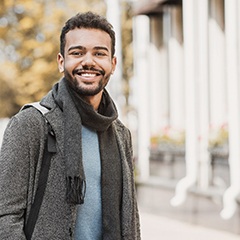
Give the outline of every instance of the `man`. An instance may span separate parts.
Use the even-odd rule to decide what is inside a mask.
[[[122,239],[131,240],[140,239],[139,219],[135,195],[133,172],[132,151],[130,133],[118,119],[117,110],[105,87],[114,71],[116,66],[115,49],[115,34],[110,23],[105,18],[89,12],[82,14],[78,14],[67,21],[60,36],[60,52],[57,58],[59,69],[64,76],[42,100],[40,104],[48,109],[45,116],[55,135],[56,141],[56,152],[52,157],[44,195],[32,237],[37,240],[65,240],[69,239],[84,240],[93,240],[104,239],[115,240]],[[21,111],[12,118],[5,132],[0,158],[0,238],[15,240],[26,239],[24,230],[35,195],[45,144],[48,125],[40,112],[33,107]]]

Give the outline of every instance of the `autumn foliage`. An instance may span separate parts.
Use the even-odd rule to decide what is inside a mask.
[[[0,117],[9,117],[16,113],[20,109],[22,105],[26,103],[40,100],[42,96],[46,94],[52,86],[61,76],[58,71],[56,58],[59,51],[59,37],[62,26],[67,19],[78,12],[92,11],[104,15],[106,12],[106,5],[104,0],[29,0],[0,0],[1,5],[0,10],[0,108]],[[128,82],[132,74],[132,50],[131,46],[132,40],[132,33],[131,8],[127,1],[121,1],[122,19],[122,45],[123,67],[123,93],[127,101],[129,93],[129,89]]]
[[[0,17],[0,111],[0,117],[10,116],[17,112],[22,105],[26,103],[39,100],[61,76],[58,71],[56,57],[59,50],[59,37],[62,26],[69,17],[78,12],[90,10],[96,11],[103,14],[105,10],[105,6],[103,2],[94,0],[78,1],[70,0],[66,1],[56,0],[1,0]]]

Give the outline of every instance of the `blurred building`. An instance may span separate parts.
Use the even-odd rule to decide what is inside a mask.
[[[134,36],[134,67],[135,75],[133,81],[133,104],[137,107],[138,117],[138,148],[137,153],[138,165],[138,182],[143,184],[150,183],[163,183],[174,188],[174,195],[170,201],[172,206],[180,206],[186,202],[190,193],[220,199],[221,205],[219,216],[226,220],[231,219],[239,210],[240,182],[240,73],[240,2],[236,0],[137,0],[133,6],[134,18],[133,32]]]

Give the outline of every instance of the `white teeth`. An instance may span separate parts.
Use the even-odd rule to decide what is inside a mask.
[[[92,77],[96,76],[96,74],[88,73],[82,73],[81,76],[86,77]]]

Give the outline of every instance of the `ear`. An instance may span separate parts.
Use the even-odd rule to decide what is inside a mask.
[[[59,72],[62,73],[64,72],[64,58],[61,53],[58,53],[57,58]]]
[[[112,59],[112,69],[111,74],[113,74],[116,68],[117,62],[117,58],[114,56]]]

